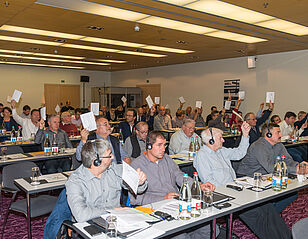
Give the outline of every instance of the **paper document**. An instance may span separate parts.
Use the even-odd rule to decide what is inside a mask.
[[[12,99],[12,97],[11,96],[7,96],[7,102],[11,103]]]
[[[266,95],[266,103],[271,103],[269,102],[274,103],[275,92],[267,92]]]
[[[123,169],[122,178],[125,183],[130,187],[135,194],[136,195],[137,195],[137,191],[139,183],[139,176],[136,170],[134,169],[128,164],[123,161]]]
[[[154,100],[155,104],[160,104],[160,97],[155,97]]]
[[[159,211],[160,211],[170,214],[172,217],[177,218],[178,218],[179,210],[179,201],[174,199],[175,200],[173,200],[169,202],[165,202],[167,203],[158,208],[155,208]]]
[[[61,110],[59,105],[57,104],[55,108],[55,112],[57,113],[61,112],[59,111]]]
[[[127,102],[127,100],[125,96],[121,96],[123,97],[121,99],[123,103]]]
[[[186,102],[184,98],[183,97],[182,95],[181,97],[179,97],[180,104],[181,103],[185,103]]]
[[[92,131],[97,129],[96,124],[95,118],[93,112],[89,112],[87,113],[81,114],[80,117],[84,128],[88,130],[88,131]]]
[[[46,107],[42,107],[40,110],[40,114],[42,119],[45,121],[46,119]]]
[[[243,117],[233,110],[232,109],[232,113],[239,117],[242,121],[244,121]]]
[[[239,99],[244,99],[245,97],[245,91],[239,91],[238,95],[239,93]]]
[[[254,186],[254,179],[250,177],[243,177],[235,179],[235,182],[236,184],[244,186],[245,188],[249,188],[253,186]],[[261,182],[260,187],[265,189],[266,188],[271,187],[272,183],[271,181],[265,180],[261,180]]]
[[[48,183],[60,181],[66,181],[67,179],[67,177],[61,173],[56,173],[58,174],[55,174],[43,175],[38,178],[41,180],[45,179]]]
[[[231,105],[231,101],[225,101],[225,106],[223,107],[227,110],[230,110]]]
[[[196,101],[196,108],[201,108],[202,106],[202,101]]]
[[[93,114],[97,116],[98,114],[99,116],[99,103],[91,103],[91,112],[93,112]]]
[[[153,101],[150,95],[149,94],[146,98],[147,103],[150,109],[154,104]]]
[[[22,92],[15,89],[14,93],[13,94],[11,99],[16,101],[18,103],[22,94]]]

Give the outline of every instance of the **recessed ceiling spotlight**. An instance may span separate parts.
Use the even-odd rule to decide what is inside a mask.
[[[53,41],[63,43],[68,42],[66,40],[62,39],[56,39]]]
[[[182,40],[179,40],[175,42],[178,44],[187,44],[187,42]]]
[[[165,38],[160,38],[160,40],[168,40]]]
[[[197,56],[192,56],[189,58],[194,59],[199,59],[201,57]]]
[[[100,31],[104,29],[103,27],[91,26],[86,27],[91,30],[96,30]]]
[[[143,52],[143,50],[141,49],[135,49],[136,52]]]
[[[40,51],[40,48],[32,47],[34,48],[30,48],[31,50],[36,51]]]

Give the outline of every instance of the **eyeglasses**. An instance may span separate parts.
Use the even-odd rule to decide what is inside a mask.
[[[251,118],[253,119],[246,119],[249,120],[253,120],[254,121],[258,119],[254,118]]]
[[[142,131],[136,130],[142,134],[145,134],[149,132],[147,131]]]
[[[97,127],[104,126],[109,126],[109,123],[105,122],[107,123],[99,124],[98,123]]]
[[[129,117],[134,117],[134,115],[125,115]]]

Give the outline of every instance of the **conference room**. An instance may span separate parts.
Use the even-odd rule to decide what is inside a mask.
[[[2,238],[60,238],[59,229],[73,232],[71,237],[88,238],[105,238],[106,231],[90,220],[110,213],[118,219],[118,236],[136,238],[198,237],[199,229],[201,238],[256,238],[279,237],[279,227],[287,238],[303,238],[301,233],[306,233],[308,212],[307,207],[306,170],[308,133],[306,108],[308,20],[306,14],[307,2],[294,0],[287,1],[183,0],[92,0],[9,0],[0,2],[0,67],[1,71],[0,102],[0,140],[1,212],[0,225]],[[188,174],[188,185],[196,178],[200,185],[201,215],[187,220],[180,219],[178,204],[182,201],[184,174]],[[139,209],[152,220],[139,231],[125,235],[120,230],[121,214],[113,208],[129,207],[122,216],[129,218]],[[279,167],[285,162],[289,173],[285,184],[280,170],[281,190],[275,191],[273,178],[277,156],[281,157]],[[63,208],[57,210],[61,198],[65,203],[69,220],[63,219],[51,233],[46,226]],[[224,195],[228,200],[214,204],[210,213],[205,207],[204,194],[209,190],[213,196]],[[275,210],[275,217],[263,236],[264,222],[247,220],[259,213],[264,217]],[[100,208],[94,215],[76,210],[85,207],[72,198],[80,189],[88,208]],[[100,194],[89,196],[91,180],[75,183],[85,175],[93,180],[102,180]],[[253,190],[258,177],[254,173],[261,173],[261,181],[270,183],[260,193]],[[161,220],[153,210],[171,213],[173,221]],[[148,201],[148,193],[159,189],[162,196]],[[252,180],[250,187],[237,180],[244,177]],[[154,179],[163,184],[152,189]],[[87,227],[99,234],[90,237]],[[80,212],[88,217],[84,220],[78,220]],[[175,174],[168,187],[169,173]],[[97,205],[94,197],[100,198],[101,204]],[[90,156],[100,160],[86,161]],[[115,190],[106,197],[108,190]],[[172,206],[176,212],[172,214]]]

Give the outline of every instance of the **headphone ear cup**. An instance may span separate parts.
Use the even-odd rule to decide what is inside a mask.
[[[209,144],[212,145],[215,143],[214,139],[212,137],[209,141]]]
[[[147,149],[150,150],[152,149],[152,144],[150,143],[147,144]]]
[[[267,132],[266,136],[269,138],[273,137],[272,136],[272,133],[271,132]]]
[[[98,154],[97,153],[97,158],[95,159],[93,163],[95,167],[96,166],[97,167],[101,165],[101,159],[100,159]]]

